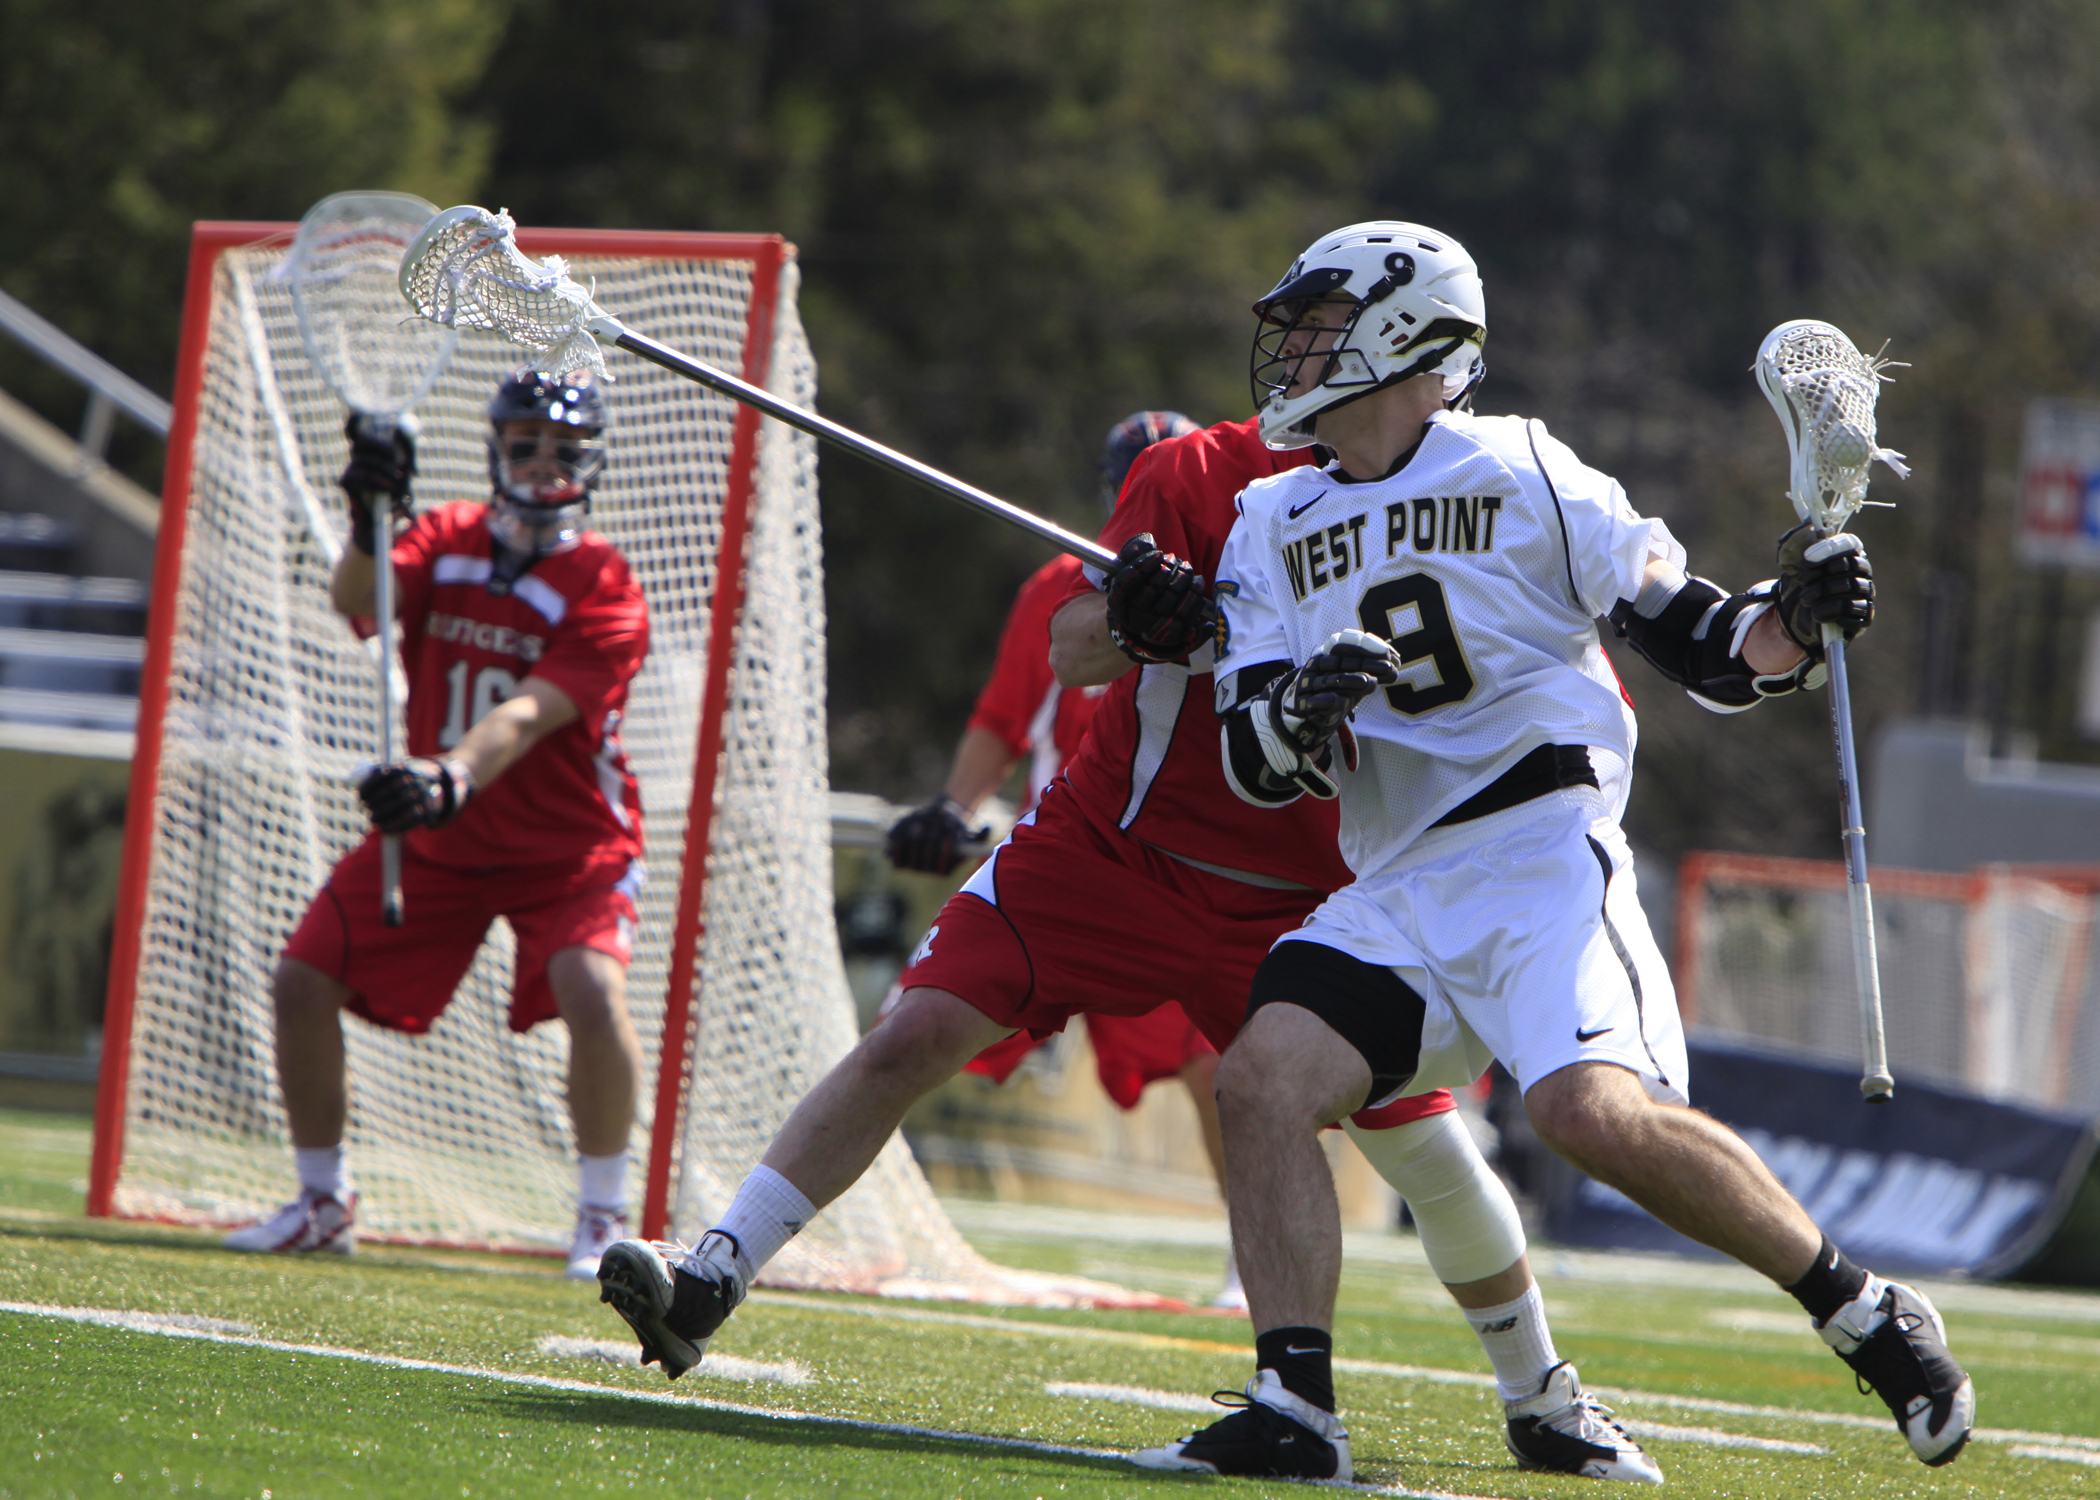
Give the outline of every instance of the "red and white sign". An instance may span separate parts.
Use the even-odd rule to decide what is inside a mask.
[[[2032,565],[2100,570],[2100,400],[2036,397],[2027,403],[2023,452],[2023,485],[2017,548],[2022,560]]]

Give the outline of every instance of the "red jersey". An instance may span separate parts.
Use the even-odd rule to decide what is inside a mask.
[[[456,746],[474,724],[530,675],[557,686],[576,704],[580,718],[546,736],[474,798],[455,823],[408,833],[422,857],[442,864],[486,866],[566,860],[615,861],[641,855],[642,831],[639,791],[618,737],[630,683],[647,653],[645,600],[622,555],[604,538],[587,531],[574,546],[538,561],[504,598],[488,593],[492,547],[483,503],[457,501],[423,514],[393,548],[400,647],[409,686],[405,717],[409,754],[436,757]]]
[[[1085,741],[1066,769],[1066,782],[1093,817],[1165,852],[1210,864],[1290,880],[1323,892],[1337,890],[1354,878],[1337,851],[1337,804],[1304,797],[1281,808],[1256,808],[1233,794],[1224,777],[1210,668],[1215,650],[1207,644],[1192,657],[1190,667],[1145,664],[1111,683]],[[1276,452],[1263,446],[1252,419],[1158,442],[1140,453],[1099,542],[1113,552],[1134,534],[1150,531],[1161,548],[1189,561],[1208,581],[1213,579],[1235,517],[1235,497],[1249,483],[1311,461],[1313,448]],[[1099,574],[1086,567],[1059,604],[1099,588]]]
[[[1019,589],[1001,638],[993,672],[978,699],[968,724],[997,736],[1017,758],[1034,752],[1028,780],[1027,807],[1033,807],[1047,785],[1056,778],[1083,739],[1107,687],[1059,688],[1049,664],[1049,620],[1080,578],[1081,564],[1076,557],[1061,555],[1034,573]]]

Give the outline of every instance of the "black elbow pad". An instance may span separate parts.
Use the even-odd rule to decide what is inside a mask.
[[[1615,628],[1648,663],[1709,707],[1732,712],[1752,706],[1764,698],[1791,692],[1802,685],[1808,662],[1788,673],[1762,677],[1752,671],[1736,650],[1744,612],[1770,604],[1770,592],[1761,588],[1730,596],[1706,579],[1683,577],[1674,584],[1660,580],[1646,588],[1638,601],[1619,601],[1610,617]]]

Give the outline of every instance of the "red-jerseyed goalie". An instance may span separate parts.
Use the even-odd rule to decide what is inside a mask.
[[[640,1056],[624,993],[642,874],[641,806],[617,733],[649,640],[643,595],[619,551],[584,525],[591,490],[604,464],[605,404],[588,374],[555,377],[526,369],[505,378],[488,406],[491,501],[446,503],[417,518],[392,544],[401,653],[407,676],[407,759],[371,769],[357,788],[375,828],[337,864],[287,945],[273,980],[277,1063],[301,1187],[298,1196],[272,1217],[228,1236],[229,1247],[253,1251],[349,1253],[357,1203],[344,1156],[347,1086],[341,1012],[402,1032],[425,1033],[451,1000],[494,916],[505,916],[517,936],[509,1025],[519,1032],[558,1016],[570,1030],[568,1096],[579,1162],[579,1213],[566,1274],[590,1279],[604,1247],[625,1235],[626,1183]],[[331,579],[333,608],[367,627],[375,606],[375,520],[365,496],[385,492],[405,512],[415,465],[413,438],[403,431],[384,438],[352,419],[350,461],[341,481],[352,511],[351,541]],[[402,834],[403,926],[381,921],[381,840]]]

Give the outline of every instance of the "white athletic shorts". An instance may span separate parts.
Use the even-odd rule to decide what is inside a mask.
[[[1524,1089],[1576,1061],[1612,1062],[1635,1072],[1659,1102],[1688,1104],[1686,1049],[1671,978],[1639,903],[1632,857],[1607,798],[1589,787],[1571,787],[1454,827],[1430,830],[1393,863],[1337,892],[1281,942],[1311,941],[1392,969],[1424,998],[1426,1009],[1420,1071],[1389,1098],[1470,1083],[1497,1057]]]

